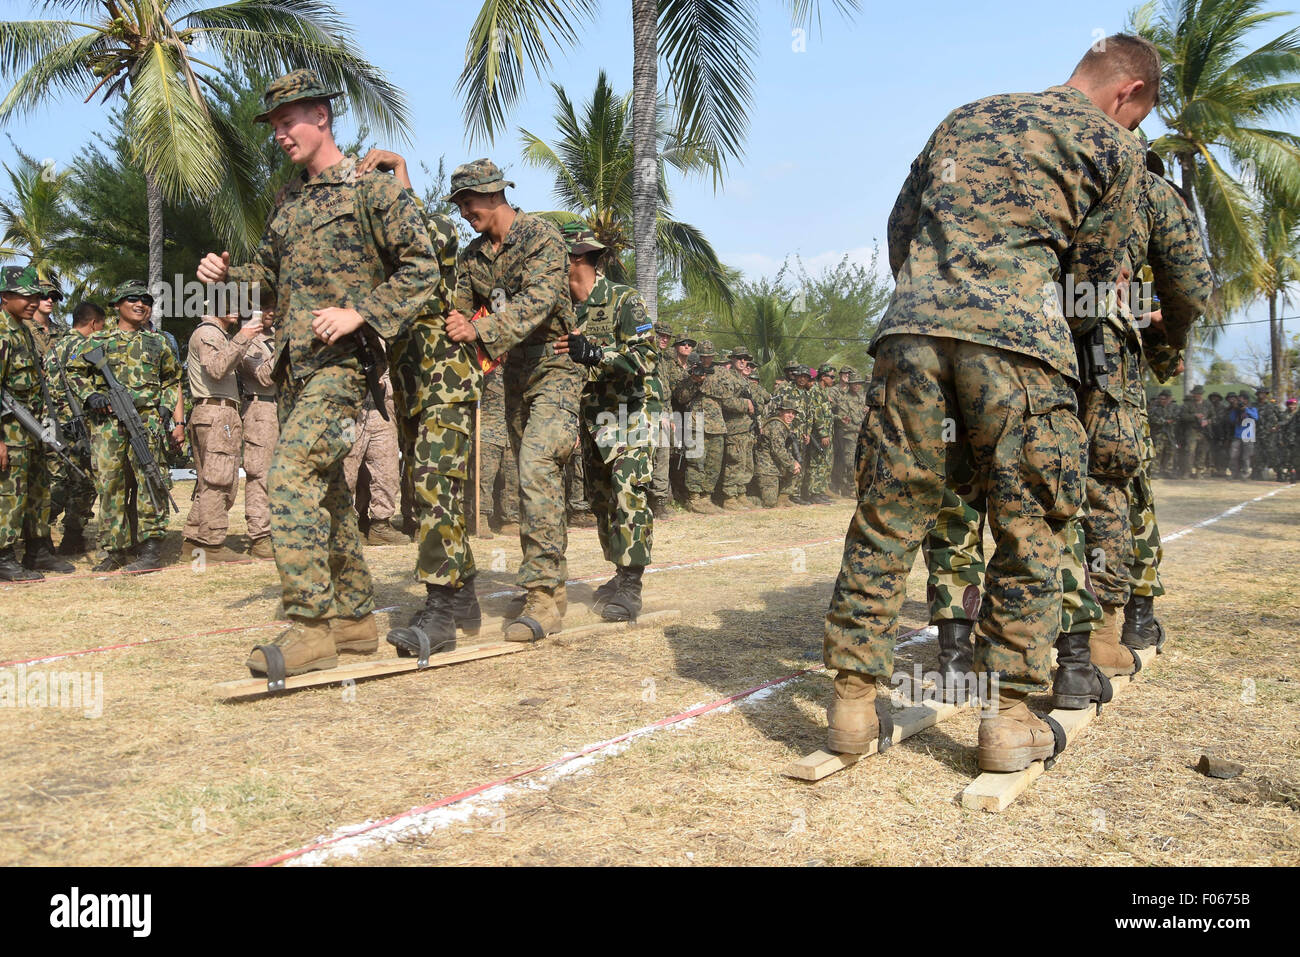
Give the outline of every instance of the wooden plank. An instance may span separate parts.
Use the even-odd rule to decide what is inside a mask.
[[[891,746],[904,740],[945,720],[973,703],[954,704],[938,701],[926,701],[905,708],[893,714],[894,730],[890,738]],[[865,754],[842,754],[820,750],[790,764],[781,772],[787,777],[814,782],[857,763],[862,759],[878,753],[878,742],[873,742]]]
[[[419,671],[415,658],[393,658],[366,660],[329,669],[285,678],[285,691],[336,684],[349,680],[357,681]],[[524,651],[532,647],[534,642],[475,641],[451,651],[430,656],[427,668],[436,668]],[[680,618],[680,610],[665,610],[642,615],[636,622],[598,623],[560,632],[550,637],[580,637],[606,633],[615,633],[635,628],[658,626]],[[238,700],[268,695],[266,678],[251,677],[218,683],[213,690],[219,700]]]
[[[964,808],[998,813],[1006,809],[1040,777],[1046,768],[1044,761],[1036,761],[1027,768],[1016,772],[983,772],[962,792],[961,803]],[[1066,733],[1067,749],[1074,746],[1080,733],[1097,715],[1096,707],[1077,710],[1056,709],[1050,715],[1061,724]],[[1132,676],[1119,676],[1111,679],[1113,690],[1113,701],[1103,706],[1103,714],[1132,682]],[[1144,672],[1156,656],[1155,648],[1138,651]]]

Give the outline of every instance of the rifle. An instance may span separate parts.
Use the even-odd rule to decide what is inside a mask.
[[[89,432],[86,426],[84,407],[67,382],[65,369],[61,366],[59,371],[64,391],[72,416],[69,426],[73,441],[71,446],[74,451],[87,456],[91,455],[91,448]]]
[[[360,331],[355,334],[357,343],[357,354],[366,380],[368,392],[377,410],[385,421],[389,421],[385,393],[380,381],[379,367],[364,334]]]
[[[1080,373],[1080,381],[1086,386],[1090,384],[1100,389],[1107,389],[1111,369],[1105,353],[1105,343],[1104,321],[1100,321],[1076,339],[1076,347]]]
[[[69,446],[62,439],[56,422],[50,420],[48,425],[42,423],[6,389],[0,389],[0,409],[5,414],[12,414],[24,430],[47,448],[55,452],[76,476],[87,482],[92,481],[78,466],[69,453]]]
[[[107,384],[109,402],[114,416],[126,428],[130,446],[140,467],[146,490],[156,511],[165,512],[164,497],[174,512],[179,510],[153,456],[146,428],[135,408],[131,394],[116,378],[109,367],[102,347],[97,347],[80,355],[102,374]]]

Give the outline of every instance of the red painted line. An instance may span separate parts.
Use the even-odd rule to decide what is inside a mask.
[[[742,692],[715,700],[585,748],[493,781],[475,786],[426,805],[410,809],[357,829],[280,854],[246,866],[257,867],[273,866],[356,837],[403,820],[457,803],[496,787],[508,784],[525,777],[546,771],[621,743],[630,739],[668,727],[713,711],[767,689],[822,670],[818,668],[809,668],[771,680]],[[924,630],[924,626],[898,635],[896,641],[913,636]]]

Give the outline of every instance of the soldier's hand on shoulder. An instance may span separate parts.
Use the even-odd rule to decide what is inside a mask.
[[[7,445],[2,441],[0,441],[0,471],[8,471],[9,455]]]
[[[403,187],[408,189],[412,188],[407,171],[405,159],[399,154],[388,150],[373,148],[359,162],[356,169],[358,175],[364,174],[377,169],[383,172],[394,172],[398,181]]]

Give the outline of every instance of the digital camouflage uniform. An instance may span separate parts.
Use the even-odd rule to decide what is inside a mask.
[[[1265,394],[1257,400],[1258,419],[1257,426],[1258,438],[1253,473],[1255,479],[1264,479],[1268,469],[1277,469],[1279,480],[1282,467],[1280,463],[1282,414],[1269,395]]]
[[[92,517],[96,495],[91,448],[87,431],[85,447],[74,447],[75,436],[72,427],[73,416],[65,383],[67,365],[73,357],[88,348],[89,339],[74,330],[72,334],[59,337],[45,359],[45,374],[56,418],[63,426],[64,439],[69,443],[69,451],[86,477],[76,476],[58,457],[50,463],[53,476],[50,522],[53,523],[61,513],[64,517],[65,536],[86,526]],[[87,427],[83,412],[82,428]]]
[[[703,374],[704,363],[693,355],[673,394],[675,400],[683,409],[683,421],[687,430],[693,432],[702,425],[703,446],[695,455],[687,457],[685,469],[685,487],[688,495],[706,500],[711,497],[721,474],[727,428],[718,397],[727,397],[730,390],[713,387],[710,382],[716,377],[716,372]],[[696,381],[692,369],[701,369],[702,380]]]
[[[576,306],[576,325],[584,337],[603,350],[598,366],[588,368],[580,403],[587,498],[595,515],[604,559],[619,567],[649,566],[652,558],[653,516],[648,495],[653,476],[655,440],[646,393],[646,378],[654,375],[657,356],[653,330],[642,299],[635,289],[599,275],[586,301]]]
[[[0,420],[0,439],[8,449],[8,467],[0,472],[0,553],[12,549],[20,537],[26,537],[29,546],[49,533],[51,478],[45,449],[39,441],[25,431],[14,416],[5,414]],[[29,326],[6,311],[0,311],[0,386],[41,422],[54,413],[45,404],[46,391],[38,347]],[[4,285],[16,291],[36,291],[36,271],[31,268],[5,267]]]
[[[517,467],[506,424],[503,373],[499,368],[484,377],[483,393],[479,408],[479,434],[481,446],[478,460],[480,472],[479,480],[480,500],[484,521],[495,519],[497,524],[517,524],[519,520],[519,499]],[[498,480],[501,486],[500,499],[497,499],[495,491]]]
[[[855,395],[850,385],[832,387],[831,391],[832,407],[834,415],[832,448],[834,453],[831,487],[838,494],[851,495],[853,490],[854,461],[858,431],[866,409],[864,396],[861,390]]]
[[[1179,440],[1182,451],[1181,475],[1186,478],[1206,477],[1213,468],[1211,446],[1211,429],[1215,424],[1210,421],[1211,411],[1203,399],[1203,394],[1196,391],[1198,385],[1184,400],[1180,408],[1177,421]]]
[[[461,588],[477,571],[469,540],[464,511],[475,406],[482,394],[483,375],[473,343],[455,343],[445,332],[445,318],[450,309],[450,284],[459,241],[452,220],[438,213],[426,217],[438,267],[429,280],[429,296],[423,312],[391,342],[390,354],[396,415],[402,437],[406,470],[415,494],[417,515],[420,526],[416,578],[427,585]]]
[[[84,407],[91,393],[106,393],[108,387],[102,374],[85,359],[85,353],[100,347],[115,378],[132,396],[137,412],[149,436],[152,454],[168,487],[173,483],[165,465],[172,418],[181,396],[182,368],[161,334],[150,331],[147,325],[136,331],[128,331],[125,324],[116,323],[90,336],[88,342],[67,364],[67,379]],[[164,538],[171,508],[165,498],[157,508],[145,489],[141,466],[130,446],[127,430],[111,412],[96,413],[86,409],[87,421],[92,445],[100,513],[99,546],[111,552],[123,552],[132,546],[128,496],[134,488],[137,541]]]
[[[726,383],[731,394],[720,402],[726,425],[726,433],[721,474],[721,490],[726,499],[742,499],[754,476],[754,413],[762,411],[761,405],[754,401],[750,383],[740,373],[728,366],[715,366],[715,378]]]
[[[395,410],[390,377],[386,374],[379,380],[383,389],[386,417],[382,414],[369,394],[365,396],[361,415],[356,425],[353,444],[344,460],[344,473],[349,490],[360,507],[361,501],[357,483],[361,468],[364,464],[369,477],[368,520],[373,524],[390,521],[398,508],[401,488],[401,469],[398,432],[395,422]]]
[[[572,329],[572,309],[567,280],[567,252],[557,227],[545,220],[519,210],[498,251],[486,236],[474,237],[460,254],[453,303],[467,319],[483,306],[489,314],[476,323],[479,343],[492,358],[508,352],[504,375],[507,425],[518,466],[521,508],[520,538],[523,555],[517,580],[521,586],[555,589],[565,581],[567,536],[563,469],[572,455],[578,436],[578,404],[582,383],[581,371],[566,356],[555,354],[553,341]]]
[[[1148,422],[1154,449],[1152,471],[1160,477],[1170,478],[1174,476],[1177,453],[1176,423],[1179,409],[1175,402],[1163,403],[1158,400],[1148,406]]]
[[[791,451],[793,434],[791,430],[775,411],[764,420],[758,439],[756,455],[756,470],[758,475],[760,499],[764,508],[771,508],[777,505],[780,496],[789,496],[795,487],[797,476],[795,470],[797,462]]]
[[[976,670],[999,673],[1002,687],[1027,692],[1046,686],[1050,652],[1061,623],[1059,571],[1066,524],[1082,507],[1086,448],[1072,387],[1078,376],[1072,334],[1057,294],[1064,271],[1095,287],[1118,277],[1123,246],[1134,228],[1142,157],[1136,140],[1072,87],[1054,87],[1042,93],[998,95],[960,107],[939,126],[911,168],[889,220],[889,254],[897,285],[870,350],[875,359],[857,457],[858,501],[826,622],[825,659],[828,667],[887,679],[893,672],[893,633],[912,559],[940,506],[953,469],[962,457],[983,477],[996,550],[987,570],[975,651]]]
[[[313,177],[304,170],[282,190],[258,252],[248,264],[230,269],[230,280],[260,283],[261,295],[273,301],[278,325],[271,377],[277,382],[279,434],[268,475],[271,533],[286,615],[298,619],[361,618],[373,610],[373,588],[342,463],[351,448],[367,385],[358,354],[360,336],[394,338],[421,313],[438,280],[438,263],[419,207],[391,176],[377,171],[358,176],[356,157],[349,156]],[[365,322],[356,333],[326,344],[312,332],[313,309],[344,306],[358,311]]]
[[[674,364],[670,350],[662,351],[655,348],[655,371],[645,379],[647,410],[650,417],[654,446],[653,478],[651,483],[650,494],[656,507],[666,506],[672,498],[669,474],[672,442],[671,413],[671,392],[666,364]],[[655,335],[665,334],[671,338],[671,330],[659,324],[655,330]]]
[[[827,392],[815,379],[805,392],[806,420],[810,430],[810,439],[804,451],[803,471],[801,477],[805,496],[825,495],[829,488],[833,459],[833,440],[835,416]],[[824,448],[822,444],[823,439],[830,440]]]

